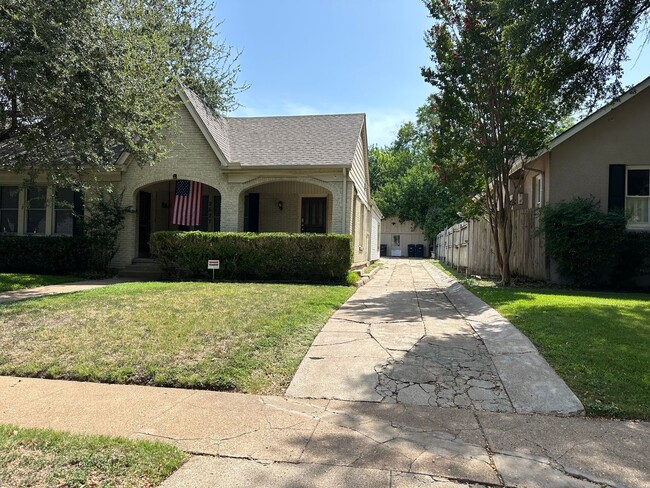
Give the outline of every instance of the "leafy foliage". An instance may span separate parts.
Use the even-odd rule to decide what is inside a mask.
[[[436,115],[429,110],[429,106],[425,105],[419,109],[416,123],[408,122],[399,129],[396,139],[390,146],[382,148],[372,147],[369,152],[369,168],[371,187],[373,191],[373,197],[382,213],[387,217],[394,216],[403,221],[411,220],[422,229],[430,240],[434,239],[438,232],[460,220],[458,200],[445,186],[441,185],[437,173],[432,170],[430,151],[433,144],[428,129],[430,119]]]
[[[440,118],[432,124],[436,139],[435,156],[441,167],[441,179],[453,193],[464,198],[464,213],[470,217],[484,217],[489,221],[503,284],[510,282],[510,257],[512,246],[512,195],[519,190],[525,171],[513,179],[513,169],[521,162],[536,155],[558,131],[558,126],[578,107],[617,87],[609,83],[611,76],[619,76],[625,48],[648,6],[648,1],[622,0],[615,1],[591,0],[586,2],[545,0],[534,2],[519,0],[424,0],[435,23],[425,37],[432,54],[433,67],[422,68],[423,77],[437,89],[434,109]]]
[[[547,254],[557,261],[560,275],[580,286],[601,286],[610,283],[613,274],[619,262],[620,250],[626,236],[626,219],[622,213],[602,213],[598,202],[592,198],[577,198],[568,202],[561,202],[554,206],[544,207],[542,215],[542,229],[546,237]]]
[[[119,247],[118,242],[119,233],[123,228],[126,214],[134,210],[129,207],[124,207],[122,203],[123,192],[118,195],[109,187],[86,196],[85,207],[88,215],[83,222],[83,234],[85,238],[87,247],[85,251],[88,257],[87,269],[94,271],[105,272],[108,268],[110,262],[117,252]]]
[[[622,62],[627,59],[626,48],[643,28],[648,36],[648,15],[650,8],[649,0],[538,0],[534,2],[519,0],[501,0],[502,11],[508,13],[508,22],[504,33],[519,61],[511,73],[519,82],[530,79],[536,89],[560,99],[560,104],[570,110],[580,107],[593,108],[602,98],[611,98],[620,94],[621,88],[619,80],[622,73]]]
[[[5,169],[35,173],[46,172],[52,180],[79,180],[89,171],[112,168],[122,148],[136,156],[140,164],[154,164],[168,151],[165,132],[175,121],[178,84],[182,83],[202,96],[214,110],[225,111],[236,106],[235,96],[241,88],[236,81],[239,70],[228,46],[215,42],[216,28],[210,17],[211,6],[200,0],[5,0],[0,5],[0,152]]]
[[[220,269],[215,271],[215,277],[219,279],[274,280],[308,282],[346,282],[348,272],[352,264],[351,243],[351,236],[343,235],[260,233],[231,233],[162,231],[152,234],[150,245],[153,256],[161,263],[164,272],[172,279],[212,279],[212,271],[207,271],[207,260],[212,259],[220,259]]]

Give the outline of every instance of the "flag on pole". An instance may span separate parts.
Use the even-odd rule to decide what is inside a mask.
[[[201,217],[202,191],[203,187],[202,183],[186,180],[177,180],[175,186],[175,195],[171,220],[171,223],[177,225],[199,225]]]

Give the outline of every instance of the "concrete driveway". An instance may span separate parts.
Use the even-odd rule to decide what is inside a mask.
[[[382,269],[332,316],[315,340],[301,364],[287,392],[288,397],[329,399],[449,407],[496,412],[583,415],[583,405],[541,356],[529,340],[497,312],[425,260],[386,259]]]

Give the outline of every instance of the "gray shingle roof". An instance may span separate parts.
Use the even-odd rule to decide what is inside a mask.
[[[230,160],[230,151],[227,130],[227,120],[223,117],[216,115],[203,101],[198,95],[188,88],[183,87],[184,91],[193,107],[211,135],[227,159]]]
[[[214,114],[192,90],[184,89],[187,96],[204,124],[225,155],[229,162],[238,163],[243,167],[266,166],[336,166],[351,165],[365,118],[365,114],[348,114],[262,117],[221,117]]]

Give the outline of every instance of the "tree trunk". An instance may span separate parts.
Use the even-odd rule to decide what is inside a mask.
[[[512,222],[512,208],[508,208],[497,211],[495,216],[490,219],[491,229],[497,264],[500,272],[502,285],[507,286],[511,283],[510,257],[512,248],[512,235],[513,231]]]

